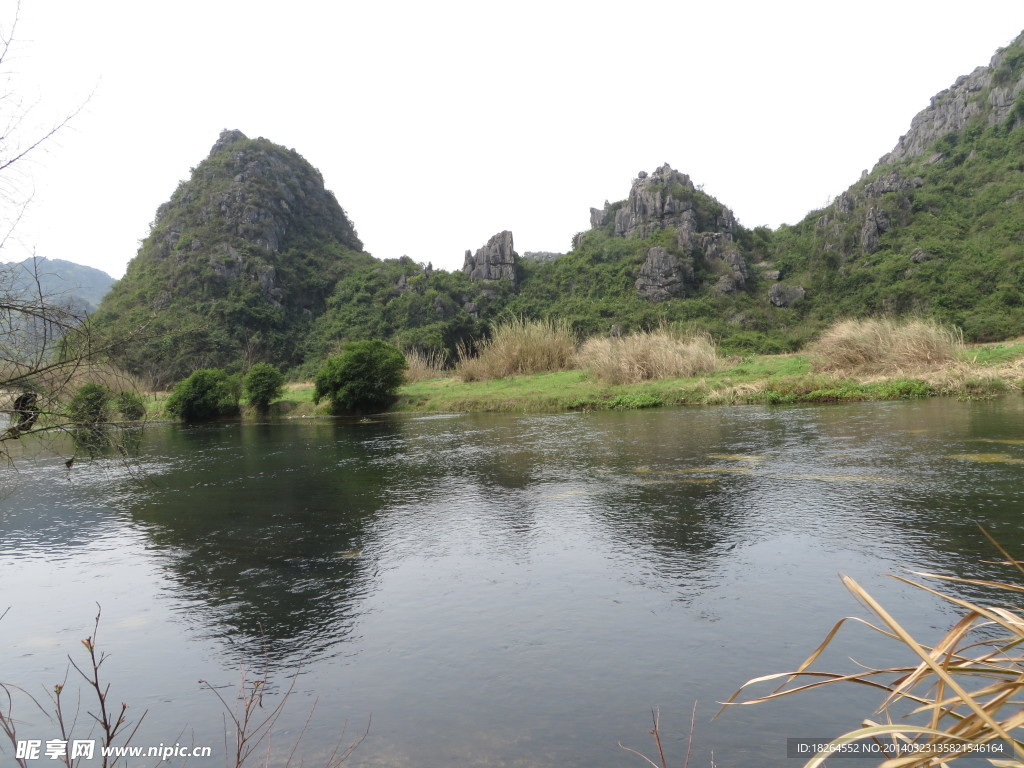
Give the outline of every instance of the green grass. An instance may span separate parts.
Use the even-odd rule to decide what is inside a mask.
[[[511,377],[483,382],[462,382],[450,377],[407,385],[399,389],[399,400],[392,410],[434,412],[599,410],[654,407],[669,405],[766,404],[828,403],[911,399],[942,395],[972,398],[1004,394],[1020,388],[1020,382],[1001,377],[984,368],[937,381],[901,376],[871,379],[812,371],[812,361],[804,354],[750,356],[734,360],[713,373],[700,377],[665,379],[618,385],[605,384],[584,372],[576,371]],[[1024,357],[1024,345],[1020,345],[1020,354]]]
[[[975,399],[1016,392],[1024,388],[1018,371],[995,369],[1024,357],[1024,342],[974,346],[962,355],[971,368],[939,380],[899,376],[871,379],[813,371],[810,357],[802,354],[754,355],[732,359],[715,372],[699,377],[650,380],[634,384],[608,384],[579,370],[505,377],[486,381],[464,382],[452,376],[406,384],[398,389],[398,399],[389,410],[400,412],[555,412],[573,410],[612,410],[691,405],[767,404],[772,405],[912,399],[938,395]],[[309,418],[329,415],[328,407],[312,403],[313,384],[289,384],[282,398],[271,404],[271,418]],[[166,395],[146,396],[149,420],[167,419],[162,406]]]
[[[967,349],[961,354],[961,359],[973,365],[986,366],[1009,363],[1024,357],[1024,342],[1017,341],[1001,343],[981,345]]]

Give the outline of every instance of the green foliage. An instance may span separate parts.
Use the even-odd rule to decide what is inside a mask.
[[[219,201],[234,198],[241,163],[267,164],[267,173],[246,174],[245,199],[272,218],[283,214],[281,189],[299,199],[296,179],[317,183],[308,164],[293,152],[264,141],[229,135],[161,210],[136,259],[96,315],[96,327],[111,340],[143,325],[148,333],[115,351],[115,358],[129,371],[149,377],[157,386],[183,377],[195,368],[213,365],[243,371],[255,361],[267,361],[308,377],[348,342],[381,338],[403,349],[455,358],[459,345],[489,336],[501,317],[564,320],[579,337],[646,331],[668,324],[709,333],[726,355],[795,352],[839,318],[914,315],[962,327],[966,341],[993,341],[1024,335],[1024,209],[1024,95],[1020,95],[1006,120],[990,126],[986,107],[961,131],[946,135],[917,157],[876,168],[832,204],[780,229],[734,227],[732,237],[751,272],[743,289],[724,295],[716,285],[727,267],[706,257],[699,237],[688,240],[669,227],[643,237],[617,237],[613,218],[625,201],[609,204],[604,227],[578,234],[572,251],[557,258],[523,258],[518,267],[519,283],[472,281],[460,271],[434,270],[409,258],[378,260],[365,253],[341,208],[320,197],[302,201],[303,215],[292,217],[276,249],[239,231],[245,227],[222,210]],[[654,245],[693,265],[694,279],[685,281],[685,296],[651,304],[635,288],[643,262]],[[700,190],[677,184],[659,190],[689,210],[697,233],[720,231],[725,218],[722,204]],[[786,284],[804,286],[806,298],[788,308],[769,303],[767,270],[777,270]],[[1016,82],[1024,68],[1024,48],[1016,42],[1004,52],[994,76],[996,85]],[[867,218],[884,214],[876,243],[864,245]],[[987,105],[991,92],[985,90],[970,97]]]
[[[194,372],[186,379],[176,384],[166,404],[166,410],[171,415],[189,422],[210,420],[236,414],[241,394],[241,378],[236,375],[230,375],[222,369],[201,369]]]
[[[261,412],[266,411],[272,401],[280,397],[283,393],[285,377],[278,368],[266,362],[253,365],[245,376],[244,387],[249,404]]]
[[[865,383],[847,379],[813,376],[789,377],[771,382],[762,391],[752,393],[746,398],[748,402],[776,405],[803,403],[830,403],[925,398],[935,393],[926,381],[915,379],[896,378],[877,382]]]
[[[511,292],[507,285],[486,286],[472,282],[461,271],[452,273],[431,270],[407,257],[399,259],[371,260],[353,270],[338,281],[322,315],[314,322],[302,348],[307,361],[320,361],[335,353],[346,342],[372,338],[387,340],[403,349],[416,349],[426,354],[435,353],[454,357],[458,344],[482,334],[482,322],[494,317]],[[476,311],[472,316],[466,307],[476,304]],[[307,363],[306,369],[311,372],[317,369]]]
[[[133,391],[126,390],[118,393],[114,401],[114,406],[124,419],[133,421],[142,419],[146,414],[146,410],[145,403],[141,395]]]
[[[82,425],[95,425],[109,420],[111,413],[111,402],[114,396],[111,390],[107,386],[93,382],[89,382],[79,387],[71,399],[68,406],[68,413],[73,422]]]
[[[608,404],[608,408],[621,410],[634,409],[639,409],[664,406],[665,402],[660,396],[640,392],[620,395],[612,399]]]
[[[151,230],[124,276],[104,299],[92,325],[102,342],[121,339],[142,327],[129,344],[115,346],[113,354],[116,364],[161,386],[186,376],[194,369],[215,366],[239,371],[260,360],[288,367],[301,362],[302,346],[294,343],[307,335],[340,277],[375,260],[361,252],[362,245],[335,197],[323,189],[321,175],[297,153],[263,139],[250,140],[236,132],[223,135],[211,155],[197,166],[158,213]]]
[[[382,407],[391,399],[403,380],[403,375],[407,364],[404,356],[398,348],[379,340],[351,342],[345,345],[339,354],[328,359],[320,369],[315,378],[314,402],[329,398],[336,411],[366,411]]]

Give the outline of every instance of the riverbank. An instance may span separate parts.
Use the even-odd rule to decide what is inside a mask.
[[[635,384],[608,385],[580,370],[507,377],[485,381],[463,382],[454,375],[406,384],[400,388],[391,412],[540,412],[575,410],[618,410],[687,405],[822,403],[906,399],[936,396],[976,399],[1021,391],[1024,386],[1024,339],[966,347],[953,363],[885,374],[815,373],[811,356],[805,354],[757,355],[729,360],[716,372],[698,377],[653,380]],[[295,382],[271,408],[271,417],[302,418],[330,415],[329,404],[312,404],[313,384]]]

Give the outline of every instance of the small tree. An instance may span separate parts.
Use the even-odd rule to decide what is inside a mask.
[[[93,382],[89,382],[79,387],[71,399],[68,406],[68,413],[73,423],[81,425],[96,425],[109,420],[111,413],[111,402],[114,396],[112,391],[105,385]]]
[[[136,421],[142,419],[146,414],[146,408],[144,400],[138,393],[128,390],[124,390],[117,395],[114,402],[115,409],[121,414],[124,419],[131,421]]]
[[[255,364],[251,367],[244,380],[244,388],[249,404],[261,412],[266,412],[271,402],[282,396],[284,387],[284,374],[273,365],[265,362]]]
[[[396,347],[382,340],[352,342],[345,345],[340,353],[325,362],[315,377],[314,403],[319,403],[323,399],[330,399],[335,410],[352,411],[366,411],[384,407],[402,382],[407,363],[401,351]]]
[[[201,369],[194,372],[186,379],[176,384],[174,390],[167,401],[166,409],[169,414],[187,421],[202,421],[233,415],[238,412],[238,405],[241,395],[241,383],[238,376],[230,376],[222,369]]]

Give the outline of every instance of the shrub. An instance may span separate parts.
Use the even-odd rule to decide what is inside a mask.
[[[114,400],[114,407],[122,416],[125,420],[138,420],[143,418],[147,412],[143,398],[137,392],[126,390],[119,393]]]
[[[320,369],[315,378],[314,402],[318,403],[323,399],[330,399],[335,410],[352,411],[364,411],[385,406],[402,382],[406,364],[405,357],[399,349],[382,340],[351,342],[345,345],[339,354],[328,359]]]
[[[283,373],[270,363],[261,362],[253,365],[245,376],[244,387],[247,399],[250,405],[261,412],[267,411],[271,402],[280,397],[283,393],[285,379]]]
[[[464,381],[484,380],[518,375],[561,371],[571,368],[578,340],[566,321],[528,320],[520,317],[504,321],[494,326],[490,338],[477,342],[477,353],[474,357],[465,345],[460,346],[460,360],[456,369]]]
[[[95,425],[109,420],[110,414],[110,405],[113,398],[113,392],[104,385],[92,382],[80,386],[71,399],[68,408],[68,412],[71,420],[78,424],[89,425]]]
[[[633,383],[654,379],[690,377],[714,371],[720,363],[713,340],[706,334],[683,336],[662,329],[657,331],[636,333],[622,338],[595,337],[585,342],[577,357],[577,364],[598,378],[613,384]]]
[[[620,395],[616,397],[608,403],[608,408],[621,410],[651,408],[663,406],[665,401],[661,397],[647,393],[634,393]]]
[[[167,401],[166,409],[169,414],[187,421],[202,421],[237,414],[241,391],[241,383],[238,376],[230,376],[222,369],[201,369],[194,372],[186,379],[176,384],[174,390]]]
[[[929,320],[913,319],[909,320],[871,319],[867,320],[849,320],[838,322],[825,331],[810,350],[816,360],[815,366],[818,370],[892,372],[933,367],[953,363],[963,346],[962,335],[958,329]]]

